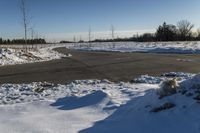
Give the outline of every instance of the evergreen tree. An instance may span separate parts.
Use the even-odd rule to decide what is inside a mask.
[[[166,22],[164,22],[163,25],[158,27],[156,34],[157,41],[172,41],[176,40],[176,35],[177,33],[176,26],[172,25],[173,24],[167,25]]]

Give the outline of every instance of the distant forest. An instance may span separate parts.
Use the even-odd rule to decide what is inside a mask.
[[[36,39],[28,39],[27,42],[23,39],[15,39],[9,40],[11,39],[5,39],[5,40],[1,38],[0,39],[0,44],[46,44],[46,43],[45,39],[40,39],[42,38]]]
[[[165,21],[162,25],[159,25],[155,33],[145,33],[141,35],[135,35],[132,37],[128,38],[124,38],[106,39],[96,39],[89,42],[123,42],[128,41],[145,42],[149,42],[166,41],[200,41],[200,29],[199,29],[195,32],[193,31],[194,25],[188,21],[186,20],[182,20],[178,22],[177,25],[169,24],[168,25]],[[66,41],[62,41],[59,43],[71,43],[73,42]],[[80,40],[79,42],[85,42],[81,40]]]
[[[177,25],[169,24],[168,24],[165,22],[161,25],[158,26],[155,33],[145,33],[141,35],[133,35],[132,37],[126,38],[115,38],[111,37],[114,39],[97,39],[89,41],[91,42],[126,42],[130,41],[141,42],[149,42],[168,41],[200,41],[200,29],[199,29],[194,32],[194,25],[190,22],[187,20],[182,20],[178,22]],[[40,39],[42,38],[36,39],[27,39],[25,42],[25,39],[11,39],[13,40],[8,39],[4,39],[0,38],[0,44],[45,44],[47,43],[45,39]],[[60,43],[75,43],[72,41],[60,41]],[[86,41],[80,40],[79,43],[83,43]],[[114,36],[114,32],[112,29],[112,36]],[[89,32],[89,38],[90,36],[91,32],[90,34]]]

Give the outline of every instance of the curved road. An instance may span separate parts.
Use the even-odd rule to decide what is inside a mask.
[[[129,81],[136,77],[140,75],[147,74],[156,76],[166,72],[177,71],[185,72],[196,73],[200,72],[200,55],[192,55],[164,54],[142,53],[129,53],[107,52],[90,52],[82,51],[68,50],[65,48],[58,48],[54,50],[65,54],[69,53],[73,55],[72,57],[46,62],[37,63],[31,64],[27,64],[11,66],[6,66],[0,67],[0,84],[5,83],[26,83],[44,81],[63,84],[74,80],[89,79],[108,79],[115,82],[124,81]]]

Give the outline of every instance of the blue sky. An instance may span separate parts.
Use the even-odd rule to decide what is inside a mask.
[[[176,24],[178,20],[186,19],[190,21],[195,24],[196,28],[200,28],[200,0],[27,0],[27,4],[31,18],[32,25],[36,33],[45,37],[52,40],[69,39],[75,35],[80,37],[85,38],[90,24],[92,28],[92,32],[99,33],[99,36],[109,36],[109,33],[105,32],[110,29],[111,24],[113,24],[118,32],[125,33],[130,35],[135,34],[139,31],[150,31],[156,28],[157,26],[165,21],[168,23]],[[23,31],[21,21],[21,16],[19,8],[19,0],[1,0],[0,7],[0,36],[5,38],[9,38],[22,37]],[[122,34],[118,35],[121,36]]]

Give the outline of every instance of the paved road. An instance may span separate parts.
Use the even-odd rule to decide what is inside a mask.
[[[175,71],[180,71],[187,72],[196,73],[200,72],[200,55],[185,55],[167,54],[133,53],[128,53],[106,52],[89,52],[68,50],[64,48],[58,48],[57,51],[66,54],[71,53],[73,56],[69,58],[64,58],[59,60],[55,60],[47,62],[9,66],[0,67],[0,84],[5,83],[27,83],[40,81],[44,81],[63,84],[74,80],[83,79],[108,79],[115,82],[124,81],[128,81],[143,74],[147,74],[156,76],[166,72]]]

